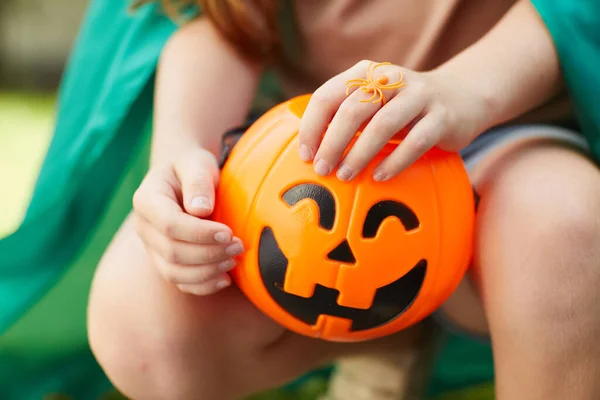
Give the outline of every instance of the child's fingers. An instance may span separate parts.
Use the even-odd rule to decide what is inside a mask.
[[[360,100],[370,97],[370,95],[358,90],[349,95],[341,104],[335,114],[320,144],[317,152],[314,158],[314,166],[315,172],[319,175],[329,175],[338,164],[346,148],[361,126],[377,112],[380,108],[381,104],[374,104],[371,102],[361,102]]]
[[[299,137],[300,155],[303,161],[309,161],[313,159],[321,141],[322,136],[337,110],[346,98],[346,82],[351,79],[358,78],[365,78],[370,61],[361,61],[349,69],[332,78],[321,86],[313,93],[305,111],[300,125],[298,137]]]
[[[210,281],[200,284],[186,284],[178,285],[178,288],[183,292],[195,295],[201,296],[210,295],[218,292],[230,286],[231,284],[231,278],[225,273],[220,275],[216,278]]]
[[[199,219],[185,213],[174,199],[175,195],[167,195],[164,191],[173,190],[169,187],[164,188],[160,186],[169,186],[159,177],[149,177],[136,192],[133,199],[135,211],[138,217],[138,235],[143,236],[146,231],[152,228],[158,231],[163,236],[175,240],[193,243],[228,243],[232,237],[231,229],[225,225],[217,222]]]
[[[170,264],[160,259],[156,259],[156,263],[159,271],[165,280],[176,285],[201,285],[212,281],[220,277],[225,273],[233,269],[236,265],[235,260],[231,259],[215,264],[192,266],[185,266]]]
[[[376,169],[374,173],[374,179],[378,181],[383,181],[391,178],[405,169],[413,163],[425,153],[438,143],[444,131],[444,119],[434,113],[429,113],[414,126],[403,141],[397,147]]]
[[[393,136],[403,129],[421,114],[425,105],[424,98],[407,90],[405,93],[398,94],[375,114],[344,158],[337,173],[338,178],[344,180],[351,179],[359,173],[377,154]]]
[[[213,240],[211,244],[195,244],[171,239],[163,235],[151,226],[144,227],[144,221],[137,221],[137,230],[140,237],[145,244],[149,248],[168,263],[180,265],[196,265],[216,263],[220,262],[232,257],[242,254],[244,250],[242,243],[239,239],[235,238],[230,242],[222,244]]]

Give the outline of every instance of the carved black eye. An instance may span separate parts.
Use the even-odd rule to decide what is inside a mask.
[[[319,210],[319,226],[330,231],[333,227],[336,214],[336,207],[334,198],[331,192],[326,188],[320,185],[306,183],[297,185],[287,190],[282,196],[287,205],[293,206],[300,201],[308,198],[313,200],[316,204]]]
[[[400,202],[390,200],[386,200],[377,203],[370,208],[364,223],[362,235],[365,238],[374,238],[382,223],[385,219],[392,216],[398,218],[403,225],[406,231],[411,231],[419,227],[420,223],[415,213],[406,205]]]

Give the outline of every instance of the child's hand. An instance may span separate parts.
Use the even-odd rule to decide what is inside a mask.
[[[464,147],[482,131],[486,105],[484,100],[469,92],[468,77],[445,76],[439,71],[420,73],[389,64],[372,69],[377,64],[362,60],[353,67],[329,80],[314,92],[303,117],[299,133],[300,157],[306,161],[313,159],[316,173],[320,175],[329,175],[339,165],[337,172],[338,179],[351,180],[366,166],[391,138],[405,128],[411,129],[400,145],[375,170],[373,179],[381,181],[389,179],[403,170],[434,146],[449,151],[457,151]],[[367,79],[368,70],[372,71],[373,81],[402,88],[382,89],[384,101],[372,103],[381,97],[377,93],[362,91],[365,86],[353,85],[346,96],[348,80]],[[357,130],[368,121],[368,124],[340,164],[340,159]],[[360,102],[374,96],[370,102]]]
[[[230,228],[220,223],[204,219],[212,213],[215,194],[215,186],[218,182],[219,172],[218,164],[214,156],[208,151],[197,149],[180,158],[177,162],[152,168],[134,195],[134,208],[137,231],[145,245],[150,258],[164,278],[178,286],[181,291],[199,295],[211,294],[230,285],[230,278],[226,272],[236,266],[233,257],[243,252],[242,242],[233,236]]]

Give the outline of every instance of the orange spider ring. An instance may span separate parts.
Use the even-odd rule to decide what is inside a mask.
[[[391,65],[391,62],[384,62],[375,64],[371,61],[367,69],[367,79],[357,78],[348,80],[346,83],[347,87],[346,96],[348,96],[351,89],[356,86],[361,87],[363,92],[374,94],[369,98],[360,100],[360,102],[371,102],[375,104],[381,102],[383,106],[386,102],[386,100],[382,90],[398,89],[407,85],[403,80],[403,76],[401,72],[400,79],[396,82],[392,84],[387,84],[388,80],[388,76],[384,74],[375,79],[374,76],[375,69],[384,65]]]

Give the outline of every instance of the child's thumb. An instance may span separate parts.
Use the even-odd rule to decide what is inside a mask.
[[[195,157],[184,163],[176,171],[182,188],[183,204],[185,211],[190,214],[199,217],[208,217],[212,212],[214,207],[215,195],[215,186],[219,172],[216,160],[206,160],[206,154],[199,158]],[[210,154],[209,157],[215,157]]]

